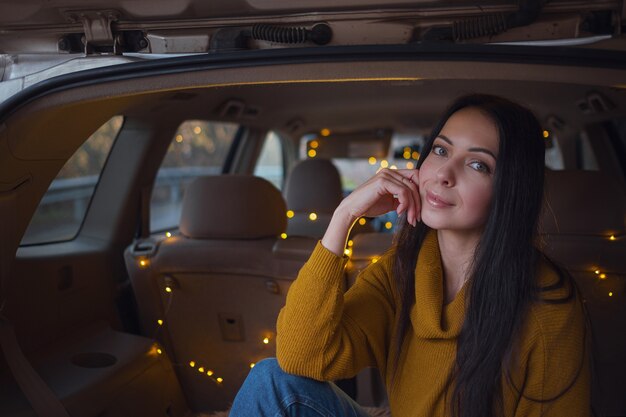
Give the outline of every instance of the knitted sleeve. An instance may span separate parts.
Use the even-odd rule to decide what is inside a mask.
[[[356,282],[345,295],[343,289],[344,271],[347,260],[328,251],[319,241],[310,258],[300,271],[288,294],[286,303],[279,315],[277,325],[277,358],[280,366],[287,372],[320,380],[332,380],[351,377],[367,366],[384,367],[394,318],[394,302],[388,278],[391,267],[391,257],[387,255],[382,257],[379,262],[372,264],[359,275]]]
[[[586,417],[591,416],[589,349],[585,341],[586,335],[586,327],[585,316],[581,301],[574,293],[574,298],[566,303],[551,303],[540,302],[531,308],[528,323],[528,337],[521,340],[521,350],[526,364],[523,378],[518,378],[517,388],[521,388],[521,395],[517,395],[514,417],[556,417],[560,416],[577,417]]]

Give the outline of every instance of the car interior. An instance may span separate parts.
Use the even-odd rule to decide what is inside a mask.
[[[521,53],[512,57],[425,55],[374,49],[296,57],[277,50],[245,58],[193,57],[156,63],[126,64],[72,78],[67,76],[38,89],[34,87],[4,106],[0,123],[0,215],[9,221],[2,222],[2,315],[10,325],[26,360],[72,416],[206,416],[227,410],[248,372],[258,361],[275,355],[276,319],[291,284],[321,236],[341,199],[380,168],[414,168],[427,135],[449,103],[462,94],[482,93],[502,96],[529,107],[543,124],[546,147],[545,204],[538,247],[570,273],[583,294],[589,318],[594,369],[593,402],[597,415],[626,415],[626,107],[626,68],[597,61],[544,57],[535,60]],[[392,213],[379,219],[361,218],[352,231],[347,246],[346,290],[358,278],[358,274],[391,247],[400,220]],[[0,361],[0,416],[37,416],[5,352]],[[363,406],[386,408],[384,385],[375,369],[366,369],[351,379],[336,382]]]

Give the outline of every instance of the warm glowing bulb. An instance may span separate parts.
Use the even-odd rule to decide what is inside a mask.
[[[351,249],[348,248],[344,250],[344,254],[348,256],[350,256],[351,252]]]
[[[596,270],[594,271],[596,275],[600,274],[600,270]]]
[[[143,258],[139,260],[139,266],[142,268],[147,268],[149,265],[149,261],[147,259]]]
[[[263,343],[265,344],[269,344],[269,340],[270,341],[268,337],[266,337],[263,339]]]
[[[159,348],[157,348],[157,352],[159,355],[162,354],[162,350]]]
[[[294,211],[290,210],[289,209],[286,213],[286,216],[289,218],[293,218],[295,214]]]
[[[171,232],[166,232],[165,235],[168,239],[169,238],[172,236]]]
[[[215,373],[211,370],[207,370],[207,375],[209,376],[211,376]]]
[[[310,142],[309,145],[312,149],[317,149],[319,145],[319,142],[315,140],[314,140]]]
[[[352,247],[354,243],[353,240],[348,240],[348,246],[351,247]]]
[[[181,143],[183,140],[183,136],[179,134],[177,134],[175,139],[177,143]]]
[[[193,367],[191,368],[195,367],[196,364],[195,361],[190,361],[189,363],[190,367]]]
[[[412,155],[412,159],[416,160],[419,159],[420,154],[418,153],[420,152],[414,151],[413,150],[411,157]]]
[[[544,138],[548,138],[549,136],[549,132],[546,130],[543,131],[543,136]]]
[[[251,369],[254,368],[255,364],[256,363],[250,363],[250,365],[249,365]]]
[[[204,373],[204,368],[203,367],[199,367],[198,370],[200,373]]]
[[[611,292],[609,292],[609,296],[612,297],[613,295],[613,293]]]
[[[159,319],[158,318],[157,322],[159,326],[162,326],[163,324],[163,320]]]
[[[280,235],[282,239],[287,239],[288,235],[285,233],[281,233],[281,235]]]
[[[222,383],[223,382],[223,378],[219,377],[217,379],[216,377],[216,381],[219,383]]]
[[[377,161],[375,157],[371,156],[373,157],[369,157],[368,161],[370,165],[375,165]]]
[[[374,257],[372,260],[372,263],[374,263],[378,262],[379,258],[378,257]]]
[[[617,239],[616,238],[614,235],[611,235],[609,238],[609,240],[613,241]]]
[[[321,130],[320,134],[325,137],[329,136],[330,134],[331,133],[329,129],[325,128]]]
[[[317,214],[313,212],[309,214],[309,218],[311,221],[315,221],[317,218]]]
[[[200,134],[201,132],[201,128],[198,126],[196,126],[193,131],[194,131],[195,134]]]
[[[171,293],[172,292],[172,288],[168,286],[167,287],[166,285],[165,290],[167,293]]]
[[[360,218],[358,222],[360,226],[361,225],[362,226],[366,224],[366,219],[364,218]]]
[[[605,279],[606,278],[606,274],[603,273],[599,275],[600,280],[601,279]]]
[[[406,168],[409,169],[414,169],[414,164],[412,162],[408,162],[407,164],[406,162]]]
[[[389,222],[389,221],[385,223],[385,228],[387,229],[391,229],[393,226],[392,222]]]
[[[395,165],[392,165],[391,164],[390,169],[395,170],[397,170],[397,166],[394,164]]]
[[[406,159],[410,159],[411,157],[411,153],[409,149],[409,151],[405,150],[403,154],[403,158]]]
[[[386,168],[390,165],[389,164],[387,160],[382,160],[380,164],[380,165],[382,168]]]
[[[314,158],[316,155],[316,151],[314,149],[310,149],[307,154],[310,158]]]

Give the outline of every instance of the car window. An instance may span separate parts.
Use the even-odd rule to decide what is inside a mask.
[[[282,144],[278,135],[274,132],[269,132],[265,138],[263,148],[255,166],[254,175],[261,177],[266,179],[274,185],[280,190],[282,190],[284,182],[284,157]]]
[[[237,124],[195,120],[189,120],[182,123],[177,130],[167,151],[157,175],[151,196],[150,213],[150,231],[157,232],[177,228],[179,223],[182,201],[186,187],[195,177],[221,174],[224,163],[239,127]]]
[[[38,244],[70,240],[74,238],[79,231],[102,170],[115,140],[123,123],[123,116],[114,116],[91,135],[66,163],[52,182],[40,203],[30,223],[22,240],[21,245]]]

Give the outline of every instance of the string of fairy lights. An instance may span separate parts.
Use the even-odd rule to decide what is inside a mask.
[[[152,338],[155,343],[153,346],[152,351],[161,356],[164,352],[163,348],[159,345],[158,338],[160,330],[165,326],[167,317],[172,305],[173,298],[175,293],[176,287],[170,283],[166,283],[164,287],[164,291],[167,295],[167,304],[162,318],[157,319],[157,326]],[[214,369],[206,364],[194,359],[192,359],[186,362],[180,362],[172,361],[172,365],[176,367],[188,367],[196,370],[199,374],[207,377],[220,387],[224,382],[224,378],[218,375]],[[271,337],[269,335],[263,337],[259,342],[264,345],[269,345],[271,341]],[[143,268],[147,268],[150,262],[145,259],[141,259],[139,263]],[[256,363],[251,361],[249,364],[250,369],[254,367]],[[169,360],[172,360],[171,355]],[[147,262],[141,262],[142,260]]]

